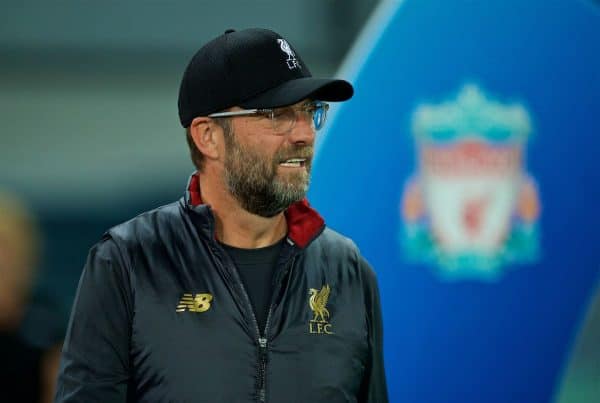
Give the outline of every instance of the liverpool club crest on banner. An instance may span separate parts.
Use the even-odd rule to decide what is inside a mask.
[[[412,130],[416,145],[417,165],[415,174],[406,182],[400,208],[403,224],[402,238],[408,258],[414,261],[433,264],[444,279],[478,278],[493,280],[510,264],[535,261],[539,253],[537,224],[540,211],[538,189],[526,166],[526,146],[531,133],[531,118],[523,105],[490,100],[476,85],[466,85],[454,100],[434,105],[425,104],[417,107],[412,118]]]

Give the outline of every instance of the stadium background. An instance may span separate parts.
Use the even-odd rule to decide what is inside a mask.
[[[352,236],[375,266],[381,283],[386,327],[387,370],[392,402],[550,401],[579,402],[600,401],[600,304],[598,295],[598,215],[593,204],[598,197],[598,169],[593,158],[598,148],[600,10],[595,1],[472,2],[329,0],[230,2],[184,1],[173,3],[154,1],[108,2],[45,2],[39,1],[0,2],[0,188],[21,195],[37,216],[45,239],[40,274],[24,330],[33,344],[46,345],[62,338],[77,280],[88,249],[107,228],[138,213],[179,198],[192,167],[176,111],[177,90],[183,68],[199,44],[229,28],[268,27],[285,35],[317,75],[339,75],[354,82],[358,97],[333,113],[334,120],[319,142],[311,200],[322,211],[331,226]],[[409,261],[397,235],[405,228],[399,213],[388,215],[386,200],[397,209],[416,161],[410,127],[411,115],[420,103],[436,105],[456,99],[463,85],[474,82],[489,99],[506,104],[523,103],[533,118],[534,133],[525,158],[540,195],[539,255],[527,264],[502,264],[493,280],[470,277],[452,280],[441,275],[438,263]],[[540,130],[559,123],[564,132]],[[363,214],[369,203],[380,214]],[[499,342],[502,358],[492,359]],[[537,99],[553,99],[547,105]]]

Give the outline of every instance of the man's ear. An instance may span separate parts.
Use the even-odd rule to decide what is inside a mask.
[[[216,125],[209,117],[196,117],[191,123],[189,128],[191,137],[199,151],[208,159],[219,159],[219,151],[218,146],[220,137],[217,131],[220,131],[220,126]]]

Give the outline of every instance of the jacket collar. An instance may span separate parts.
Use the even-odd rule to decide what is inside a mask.
[[[287,221],[288,231],[287,237],[300,248],[304,248],[323,231],[325,225],[324,220],[317,211],[311,208],[306,198],[291,205],[284,213]],[[206,220],[202,220],[202,226],[203,230],[208,230],[214,237],[214,218],[209,206],[202,202],[199,181],[199,173],[196,172],[189,177],[185,198],[186,206],[190,209],[206,218]]]

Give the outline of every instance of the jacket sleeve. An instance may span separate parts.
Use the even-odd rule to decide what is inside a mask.
[[[388,397],[383,354],[383,327],[379,291],[376,277],[374,271],[367,261],[361,257],[361,269],[364,274],[365,300],[369,333],[370,358],[366,369],[366,373],[361,387],[361,391],[359,399],[359,403],[388,403]]]
[[[129,376],[129,349],[132,314],[132,295],[127,267],[120,254],[116,243],[106,235],[102,241],[91,249],[82,273],[76,294],[63,347],[55,397],[55,403],[80,402],[92,403],[97,402],[126,402]]]

